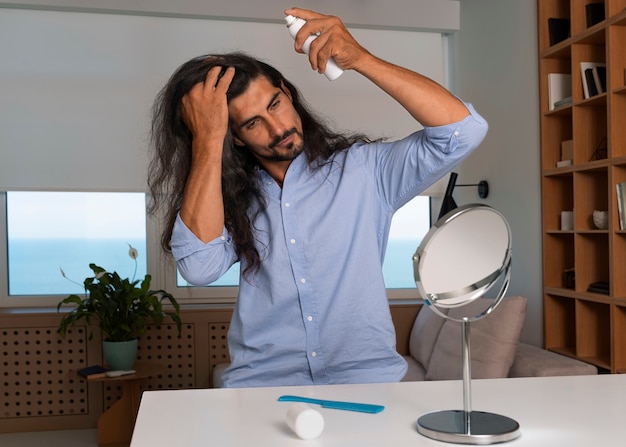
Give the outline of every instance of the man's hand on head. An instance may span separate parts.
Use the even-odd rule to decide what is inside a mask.
[[[227,133],[228,127],[228,107],[226,94],[236,70],[232,67],[224,69],[220,66],[214,66],[208,72],[204,81],[197,84],[183,97],[181,102],[183,119],[195,139],[220,142],[220,147]]]

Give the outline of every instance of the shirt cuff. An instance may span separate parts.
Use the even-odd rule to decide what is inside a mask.
[[[443,153],[449,153],[455,150],[460,145],[468,143],[474,147],[478,144],[470,144],[476,141],[482,141],[487,131],[488,126],[486,120],[476,112],[473,106],[469,103],[464,103],[471,114],[460,121],[440,126],[430,127],[425,127],[424,131],[428,139],[436,145],[440,147]]]
[[[220,236],[206,243],[202,242],[186,225],[181,218],[179,213],[176,218],[173,229],[171,241],[170,242],[173,255],[176,261],[202,251],[209,250],[215,245],[226,244],[230,244],[232,239],[224,226]]]

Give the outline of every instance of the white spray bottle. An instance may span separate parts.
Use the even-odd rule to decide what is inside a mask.
[[[285,19],[289,33],[294,39],[300,29],[306,22],[305,20],[288,14]],[[326,69],[324,74],[328,79],[332,81],[338,78],[343,72],[343,71],[336,63],[332,57],[327,62]],[[318,36],[313,34],[308,38],[307,38],[302,47],[305,54],[309,54],[310,43]]]

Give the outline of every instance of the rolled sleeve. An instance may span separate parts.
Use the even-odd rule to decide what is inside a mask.
[[[448,154],[460,149],[465,153],[469,153],[474,149],[483,141],[488,129],[488,125],[485,119],[479,115],[471,104],[466,103],[466,106],[470,112],[468,116],[462,120],[457,122],[441,126],[431,127],[425,127],[424,132],[430,144],[436,147],[440,152]]]
[[[482,142],[488,129],[487,123],[475,110],[471,104],[466,104],[470,114],[460,121],[440,126],[424,128],[400,140],[388,143],[382,142],[362,146],[351,153],[360,158],[366,170],[373,172],[379,193],[392,212],[406,204],[418,194],[437,181],[461,162]]]
[[[171,241],[172,253],[182,276],[192,285],[206,285],[220,278],[237,261],[233,241],[225,227],[220,236],[207,243],[202,242],[185,224],[179,214],[175,221]]]

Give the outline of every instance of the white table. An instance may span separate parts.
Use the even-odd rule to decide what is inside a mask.
[[[228,389],[212,389],[144,392],[130,447],[154,447],[165,446],[204,447],[255,446],[392,447],[439,446],[452,445],[421,436],[416,429],[416,419],[423,414],[439,410],[462,409],[462,381],[440,381],[436,382],[410,382],[387,384]],[[626,375],[612,375],[476,380],[472,381],[472,409],[500,414],[516,420],[520,425],[521,437],[501,445],[543,447],[626,446]],[[372,414],[318,408],[325,420],[325,430],[318,439],[306,441],[300,439],[286,426],[285,415],[291,403],[276,401],[284,393],[318,398],[379,404],[386,406],[382,413]]]

